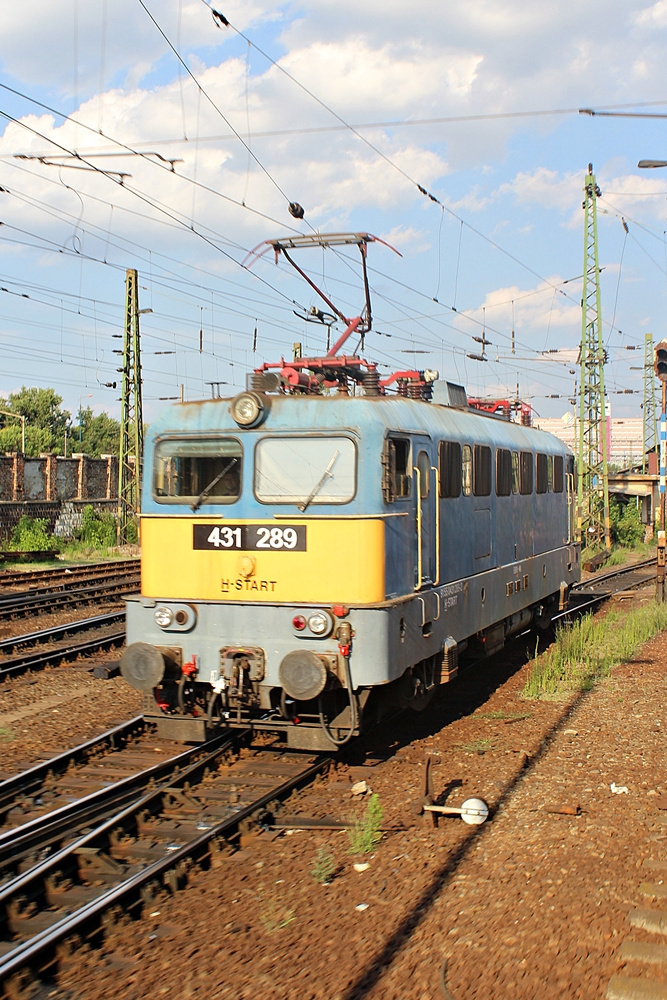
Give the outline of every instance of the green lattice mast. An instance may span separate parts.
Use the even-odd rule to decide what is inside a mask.
[[[584,259],[582,309],[582,334],[580,351],[579,416],[577,465],[578,477],[577,514],[577,533],[583,547],[611,548],[609,511],[607,424],[605,409],[604,370],[605,355],[602,341],[599,262],[597,224],[597,199],[601,194],[590,163],[584,186]]]
[[[140,353],[138,293],[138,276],[136,270],[128,269],[126,273],[126,301],[123,343],[123,361],[122,374],[118,504],[118,542],[125,545],[128,541],[128,529],[132,523],[136,523],[138,531],[138,516],[140,509],[141,470],[143,453],[142,387]]]
[[[652,333],[645,334],[644,370],[643,419],[643,443],[642,472],[646,474],[648,463],[648,453],[657,450],[658,437],[657,432],[657,417],[655,393],[654,349]]]

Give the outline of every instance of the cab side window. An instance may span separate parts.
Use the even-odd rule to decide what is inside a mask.
[[[385,451],[383,457],[383,493],[387,501],[392,501],[410,496],[411,487],[411,479],[409,471],[410,441],[402,438],[388,438],[385,445]]]

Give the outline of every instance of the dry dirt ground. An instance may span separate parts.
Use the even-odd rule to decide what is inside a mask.
[[[138,1000],[161,997],[212,1000],[410,1000],[419,998],[531,1000],[538,998],[605,998],[612,975],[632,976],[662,989],[655,997],[667,997],[667,967],[624,960],[619,952],[623,942],[667,943],[665,937],[631,926],[630,913],[638,907],[667,908],[660,894],[667,883],[667,775],[664,707],[667,690],[667,632],[645,646],[633,662],[620,667],[594,689],[561,702],[528,702],[521,695],[528,668],[498,656],[443,689],[427,712],[393,722],[318,785],[289,804],[289,812],[347,821],[363,812],[369,796],[352,796],[351,785],[361,779],[380,797],[386,830],[372,855],[351,856],[346,831],[264,833],[213,871],[192,871],[186,891],[159,899],[141,921],[120,923],[107,938],[102,951],[81,949],[64,971],[52,996],[66,1000]],[[0,771],[5,775],[140,713],[139,697],[118,679],[96,680],[81,670],[63,668],[12,681],[0,689]],[[427,752],[438,761],[433,771],[435,792],[455,806],[471,795],[481,795],[491,806],[491,819],[479,828],[446,817],[435,830],[417,813]],[[313,872],[320,848],[337,868],[329,884],[321,884]]]

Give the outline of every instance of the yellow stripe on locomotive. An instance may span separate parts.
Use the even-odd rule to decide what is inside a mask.
[[[142,596],[151,598],[253,603],[324,603],[369,604],[385,601],[385,527],[382,519],[330,518],[294,519],[285,524],[280,521],[256,521],[213,518],[143,515],[142,520]]]

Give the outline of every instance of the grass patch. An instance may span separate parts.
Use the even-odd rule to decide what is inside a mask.
[[[595,621],[590,613],[572,624],[557,627],[555,643],[540,656],[536,656],[523,692],[524,697],[533,698],[555,696],[572,691],[588,690],[600,679],[609,675],[611,668],[632,658],[638,647],[667,627],[667,604],[650,604],[622,615],[612,611],[603,619]]]
[[[6,726],[0,726],[0,742],[9,742],[13,741],[16,737],[14,731],[10,728]]]
[[[258,891],[258,896],[260,903],[264,903],[264,907],[259,916],[260,921],[264,928],[269,934],[285,928],[296,919],[294,910],[285,906],[272,895],[265,901],[262,888],[261,886]]]
[[[383,817],[383,809],[378,794],[372,794],[362,817],[355,817],[350,827],[346,830],[350,846],[349,853],[360,855],[372,852],[382,836],[381,829]]]
[[[480,738],[466,743],[461,743],[457,745],[457,749],[468,754],[483,754],[494,749],[493,741],[489,738]]]
[[[315,881],[321,885],[325,885],[331,882],[336,871],[336,862],[333,854],[328,848],[321,846],[311,868],[311,874]]]
[[[532,714],[531,712],[509,712],[501,710],[496,710],[482,713],[478,713],[477,717],[488,720],[499,721],[515,721],[530,718]]]

